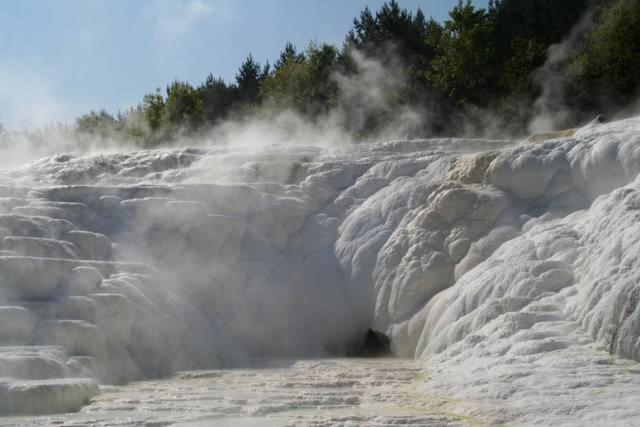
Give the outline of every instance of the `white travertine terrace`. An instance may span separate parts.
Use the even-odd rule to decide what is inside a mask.
[[[511,141],[446,139],[325,147],[299,145],[173,149],[98,155],[55,155],[0,174],[0,379],[0,414],[76,410],[99,391],[97,385],[170,375],[180,369],[216,368],[250,357],[306,357],[339,353],[370,326],[389,335],[396,355],[425,359],[431,370],[423,390],[473,402],[466,410],[491,422],[584,424],[616,420],[640,423],[640,181],[640,117],[605,124],[591,123],[569,137],[534,143]]]

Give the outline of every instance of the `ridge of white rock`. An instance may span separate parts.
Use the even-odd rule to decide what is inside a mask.
[[[638,275],[640,184],[640,117],[604,124],[590,124],[569,137],[540,142],[453,139],[406,141],[339,147],[276,146],[172,149],[97,155],[57,154],[0,174],[0,376],[4,378],[1,411],[68,411],[96,392],[95,382],[117,383],[166,375],[178,370],[225,366],[253,356],[298,357],[340,353],[369,326],[389,334],[397,355],[428,359],[432,370],[424,390],[480,403],[467,409],[491,422],[572,423],[640,420],[640,319]],[[53,391],[57,377],[74,386],[63,397],[23,408],[10,403],[26,380]]]

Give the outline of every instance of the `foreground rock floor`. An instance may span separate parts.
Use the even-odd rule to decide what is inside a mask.
[[[319,359],[299,361],[281,361],[265,363],[259,368],[180,372],[170,379],[138,382],[124,386],[104,388],[103,393],[79,412],[52,416],[0,418],[0,425],[26,424],[31,425],[156,425],[177,424],[200,425],[310,425],[314,426],[357,425],[385,426],[393,425],[447,426],[473,422],[450,413],[440,413],[438,406],[449,406],[445,398],[426,395],[418,389],[428,373],[423,362],[403,359]]]

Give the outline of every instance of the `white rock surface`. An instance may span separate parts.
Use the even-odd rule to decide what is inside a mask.
[[[178,369],[225,367],[247,357],[316,357],[343,351],[370,326],[389,334],[396,354],[424,359],[432,366],[424,390],[477,405],[469,410],[488,422],[585,424],[612,421],[640,423],[640,307],[639,267],[640,241],[640,117],[606,124],[590,124],[570,137],[531,144],[514,141],[445,139],[334,147],[273,146],[189,148],[87,156],[57,155],[0,173],[0,317],[17,323],[0,325],[0,346],[59,346],[51,365],[54,377],[38,370],[18,369],[15,360],[35,356],[13,350],[0,369],[13,381],[82,376],[113,383],[170,374]]]
[[[132,383],[126,386],[108,387],[77,413],[34,417],[14,416],[0,419],[0,425],[45,425],[84,427],[99,425],[119,426],[146,425],[233,426],[362,425],[379,427],[394,425],[430,427],[459,426],[476,420],[464,414],[446,413],[438,409],[447,402],[443,397],[431,396],[427,399],[417,390],[424,371],[421,361],[397,359],[364,360],[360,359],[317,359],[304,361],[287,360],[257,361],[258,368],[241,367],[236,369],[181,372],[170,378]]]

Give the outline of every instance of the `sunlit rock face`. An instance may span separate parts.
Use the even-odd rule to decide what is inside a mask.
[[[114,383],[172,374],[175,370],[226,366],[255,357],[301,357],[340,354],[371,327],[388,335],[396,355],[428,359],[434,366],[425,390],[473,400],[491,399],[485,411],[491,421],[603,420],[608,416],[640,416],[640,387],[635,364],[617,359],[640,360],[639,216],[640,118],[583,127],[571,137],[529,144],[515,141],[444,139],[332,147],[310,147],[302,145],[194,148],[97,155],[57,155],[0,173],[0,363],[1,409],[6,412],[73,410],[96,391],[95,382]],[[22,404],[25,386],[51,388],[64,378],[68,393],[42,407]]]

